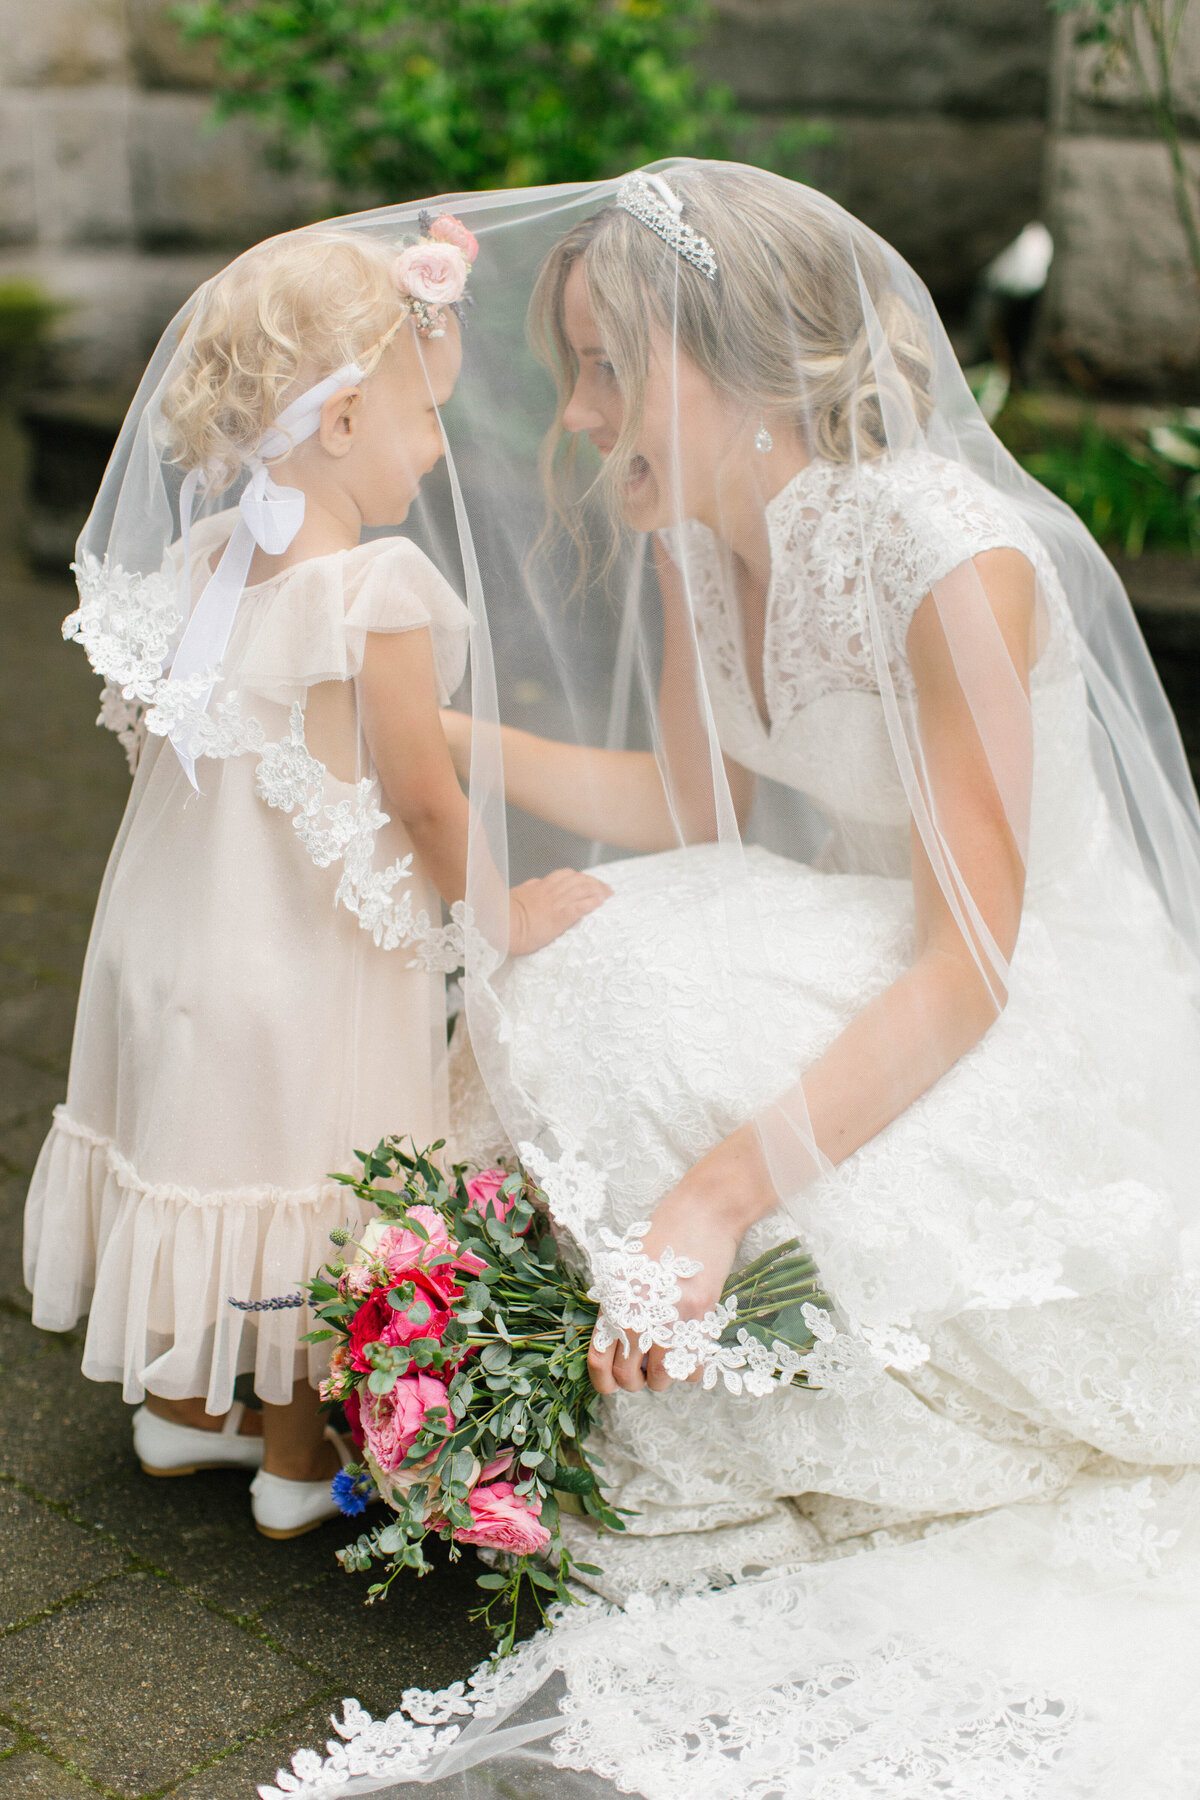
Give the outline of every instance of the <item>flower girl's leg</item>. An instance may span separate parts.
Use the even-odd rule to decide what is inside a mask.
[[[304,1380],[295,1385],[291,1402],[285,1405],[263,1404],[264,1469],[270,1474],[291,1480],[314,1481],[332,1477],[341,1465],[335,1447],[324,1435],[326,1420],[320,1409],[321,1403],[317,1392]]]
[[[216,1415],[206,1411],[204,1397],[196,1397],[174,1400],[148,1393],[145,1402],[147,1411],[171,1423],[220,1433],[227,1415]],[[248,1436],[262,1435],[262,1415],[247,1408],[239,1424],[239,1435]]]

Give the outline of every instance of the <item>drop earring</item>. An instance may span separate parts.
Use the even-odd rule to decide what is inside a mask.
[[[754,447],[757,452],[767,455],[773,448],[773,439],[763,419],[754,439]]]

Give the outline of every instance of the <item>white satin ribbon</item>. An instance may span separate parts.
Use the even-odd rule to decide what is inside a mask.
[[[263,436],[256,450],[243,458],[251,476],[239,500],[239,518],[217,566],[194,605],[171,667],[165,694],[196,677],[209,677],[197,700],[199,714],[206,713],[228,643],[256,547],[268,555],[281,555],[295,539],[305,517],[305,495],[300,489],[276,485],[264,459],[283,456],[318,430],[323,406],[337,391],[364,380],[364,370],[348,363],[290,403]],[[192,469],[185,478],[180,497],[181,543],[181,611],[189,606],[191,585],[190,531],[196,495],[205,478],[203,469]],[[197,714],[193,713],[171,733],[172,743],[192,787],[198,790],[195,774]]]

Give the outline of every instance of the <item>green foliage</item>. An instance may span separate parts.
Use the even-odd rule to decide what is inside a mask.
[[[52,325],[63,309],[36,284],[27,280],[15,279],[0,282],[0,400],[7,399],[35,379],[44,359]]]
[[[1200,411],[1182,412],[1172,421],[1126,436],[1107,431],[1087,417],[1074,429],[1046,423],[1034,398],[1011,401],[994,422],[998,435],[1028,471],[1074,509],[1102,545],[1134,557],[1149,549],[1200,554]]]
[[[401,200],[421,194],[571,181],[609,175],[667,154],[724,155],[740,119],[728,89],[701,82],[689,58],[711,17],[710,0],[188,0],[174,11],[188,36],[213,42],[221,72],[220,113],[251,113],[265,125],[277,156],[285,164],[303,163],[330,177],[341,194],[357,202]]]

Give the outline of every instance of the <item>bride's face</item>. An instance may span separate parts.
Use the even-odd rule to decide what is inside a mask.
[[[733,409],[691,359],[659,328],[653,326],[643,411],[628,468],[617,488],[626,522],[636,531],[660,530],[690,517],[710,524],[721,516],[720,496],[729,471],[744,466],[750,435],[744,409]],[[611,361],[590,307],[582,262],[576,262],[565,284],[563,300],[565,332],[578,361],[578,378],[563,417],[566,430],[585,434],[603,457],[610,455],[617,441],[626,415],[619,371]]]

